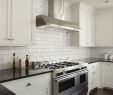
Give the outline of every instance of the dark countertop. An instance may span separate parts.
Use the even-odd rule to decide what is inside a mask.
[[[0,85],[0,95],[17,95],[3,86],[1,85]]]
[[[38,69],[36,70],[26,69],[25,68],[20,70],[18,69],[19,70],[8,69],[0,70],[0,83],[1,83],[14,80],[28,77],[42,74],[51,72],[54,70],[46,69]],[[97,62],[109,62],[113,63],[113,62],[109,61],[105,61],[104,59],[96,58],[83,58],[85,59],[81,59],[73,60],[73,62],[77,62],[81,63],[79,62],[84,63],[88,63],[89,64]]]
[[[18,70],[8,69],[3,69],[5,70],[0,70],[0,83],[6,82],[19,79],[28,77],[33,76],[34,76],[38,75],[52,72],[52,70],[46,69],[37,69],[37,70],[25,69],[27,70],[23,69],[19,70],[18,68]],[[1,94],[0,93],[0,95],[1,95]]]
[[[106,60],[101,58],[86,58],[82,59],[72,60],[75,62],[81,62],[91,64],[91,63],[100,62],[108,62],[113,63],[113,61]]]

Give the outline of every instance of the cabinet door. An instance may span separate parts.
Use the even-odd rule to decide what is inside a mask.
[[[94,88],[96,87],[100,87],[100,66],[98,62],[90,64],[89,63],[88,69],[89,73],[88,80],[89,85],[88,83],[89,89],[89,91]]]
[[[87,43],[88,43],[87,46],[91,46],[91,47],[95,46],[95,16],[94,12],[89,11],[88,14],[88,18],[87,31],[87,40],[88,38]]]
[[[50,86],[49,88],[48,84],[44,84],[46,85],[40,85],[40,87],[35,87],[22,92],[16,94],[19,95],[51,95],[50,90]],[[29,90],[29,91],[28,92],[28,90]]]
[[[85,4],[81,4],[80,9],[80,29],[81,27],[80,36],[80,46],[84,47],[88,47],[86,46],[90,47],[95,46],[95,15],[93,11],[94,10],[92,10],[87,6]]]
[[[10,0],[0,0],[0,46],[7,45],[11,44],[10,43],[10,39],[9,41],[10,35],[9,36],[10,31],[10,14],[11,10],[10,12],[11,7],[10,4]]]
[[[113,12],[111,10],[107,10],[105,11],[101,11],[97,13],[96,18],[96,46],[113,46]]]
[[[31,44],[32,40],[31,37],[32,39],[31,35],[32,37],[31,26],[32,21],[31,23],[32,19],[32,0],[12,0],[12,22],[11,26],[12,24],[11,28],[12,27],[11,31],[12,29],[12,34],[11,39],[12,37],[12,43],[10,44],[15,45],[26,45]]]
[[[40,89],[31,93],[30,95],[51,95],[49,89],[50,88],[45,86],[43,89]]]
[[[83,6],[81,4],[80,9],[80,29],[81,27],[80,36],[80,46],[86,46],[88,44],[87,39],[88,41],[87,36],[87,26],[88,22],[87,24],[88,13],[87,9]]]
[[[52,81],[51,77],[52,79],[51,75],[52,77],[51,73],[47,73],[45,74],[39,75],[26,78],[21,79],[8,82],[2,83],[3,86],[7,88],[13,92],[17,95],[52,95]]]
[[[103,86],[109,87],[113,88],[113,64],[112,63],[108,63],[107,62],[103,63]]]

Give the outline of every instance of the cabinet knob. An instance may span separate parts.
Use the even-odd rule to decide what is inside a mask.
[[[27,83],[26,86],[27,87],[32,86],[31,83]]]

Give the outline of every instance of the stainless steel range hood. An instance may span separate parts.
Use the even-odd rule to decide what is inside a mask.
[[[70,31],[69,30],[73,31],[77,31],[81,30],[79,29],[79,25],[77,25],[77,24],[62,20],[59,18],[57,18],[55,14],[57,14],[59,17],[63,14],[63,11],[61,10],[64,10],[63,7],[64,0],[48,0],[48,16],[42,15],[40,15],[36,16],[36,26],[40,28],[56,28],[66,30]],[[56,9],[59,10],[59,13],[60,14],[56,13]]]

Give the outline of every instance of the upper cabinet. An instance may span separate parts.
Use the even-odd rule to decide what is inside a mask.
[[[10,26],[10,20],[9,22],[10,16],[10,12],[9,14],[10,9],[11,5],[10,7],[10,2],[12,1],[8,0],[0,0],[0,45],[9,45],[10,44],[9,40],[10,36],[9,33],[10,35],[10,28],[9,24]]]
[[[31,44],[32,38],[31,40],[32,36],[31,38],[32,34],[32,28],[31,30],[32,26],[31,28],[32,24],[31,26],[32,22],[32,0],[12,0],[12,15],[11,22],[12,20],[11,24],[12,29],[11,33],[12,32],[11,38],[14,39],[11,44],[16,45],[22,45],[20,44],[24,45]]]
[[[94,10],[85,4],[83,3],[81,3],[80,6],[80,26],[81,30],[80,33],[80,37],[79,41],[81,42],[79,42],[81,47],[91,47],[95,46],[95,15]]]
[[[71,40],[71,46],[75,46],[86,47],[94,47],[95,45],[95,10],[87,5],[81,2],[80,4],[79,13],[79,19],[78,17],[79,21],[79,26],[81,30],[79,31],[79,35],[77,32],[71,33],[71,38],[70,36]]]
[[[80,30],[79,35],[76,33],[72,33],[71,36],[72,41],[71,41],[72,43],[71,44],[75,46],[86,47],[113,47],[113,8],[107,8],[95,10],[90,7],[87,5],[83,3],[80,3],[79,18],[79,20],[80,24],[79,24],[81,31]]]
[[[30,45],[32,42],[32,0],[0,0],[0,46],[21,46]]]
[[[101,10],[96,12],[96,46],[101,46],[99,47],[108,46],[113,46],[113,10],[111,9],[107,9],[105,10]]]

